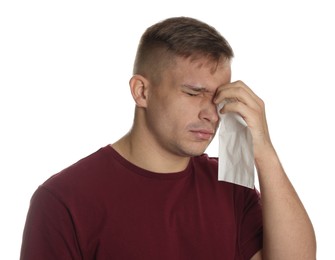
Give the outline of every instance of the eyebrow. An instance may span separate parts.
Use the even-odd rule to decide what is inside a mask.
[[[203,92],[212,93],[213,91],[208,90],[206,87],[198,86],[187,84],[182,84],[181,87],[187,88],[197,92]]]

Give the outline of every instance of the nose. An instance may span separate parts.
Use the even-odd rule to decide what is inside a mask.
[[[200,111],[199,116],[200,119],[208,121],[212,123],[216,123],[218,122],[220,117],[219,117],[216,104],[215,105],[212,99],[211,100],[207,100],[202,106]]]

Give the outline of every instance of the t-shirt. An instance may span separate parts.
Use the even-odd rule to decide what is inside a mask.
[[[85,259],[166,260],[184,260],[249,259],[262,248],[262,213],[259,194],[256,190],[217,180],[218,158],[211,158],[205,154],[191,158],[187,168],[180,172],[164,174],[147,171],[129,162],[108,145],[60,172],[54,175],[38,188],[32,197],[24,231],[21,252],[21,260]]]

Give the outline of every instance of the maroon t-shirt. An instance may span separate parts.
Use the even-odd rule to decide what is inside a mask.
[[[24,232],[21,253],[21,260],[111,259],[182,260],[250,259],[262,246],[262,215],[258,191],[217,180],[218,160],[204,155],[192,158],[187,168],[182,172],[166,174],[160,174],[144,170],[132,164],[119,155],[112,147],[106,146],[52,177],[39,187],[32,198]]]

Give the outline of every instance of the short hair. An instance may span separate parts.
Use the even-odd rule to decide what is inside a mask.
[[[170,64],[175,56],[194,59],[205,57],[217,64],[222,61],[232,59],[234,55],[232,48],[224,37],[213,27],[203,22],[193,18],[187,17],[173,17],[154,24],[147,29],[142,36],[139,43],[133,69],[133,74],[140,74],[149,78],[160,78],[160,72]]]

